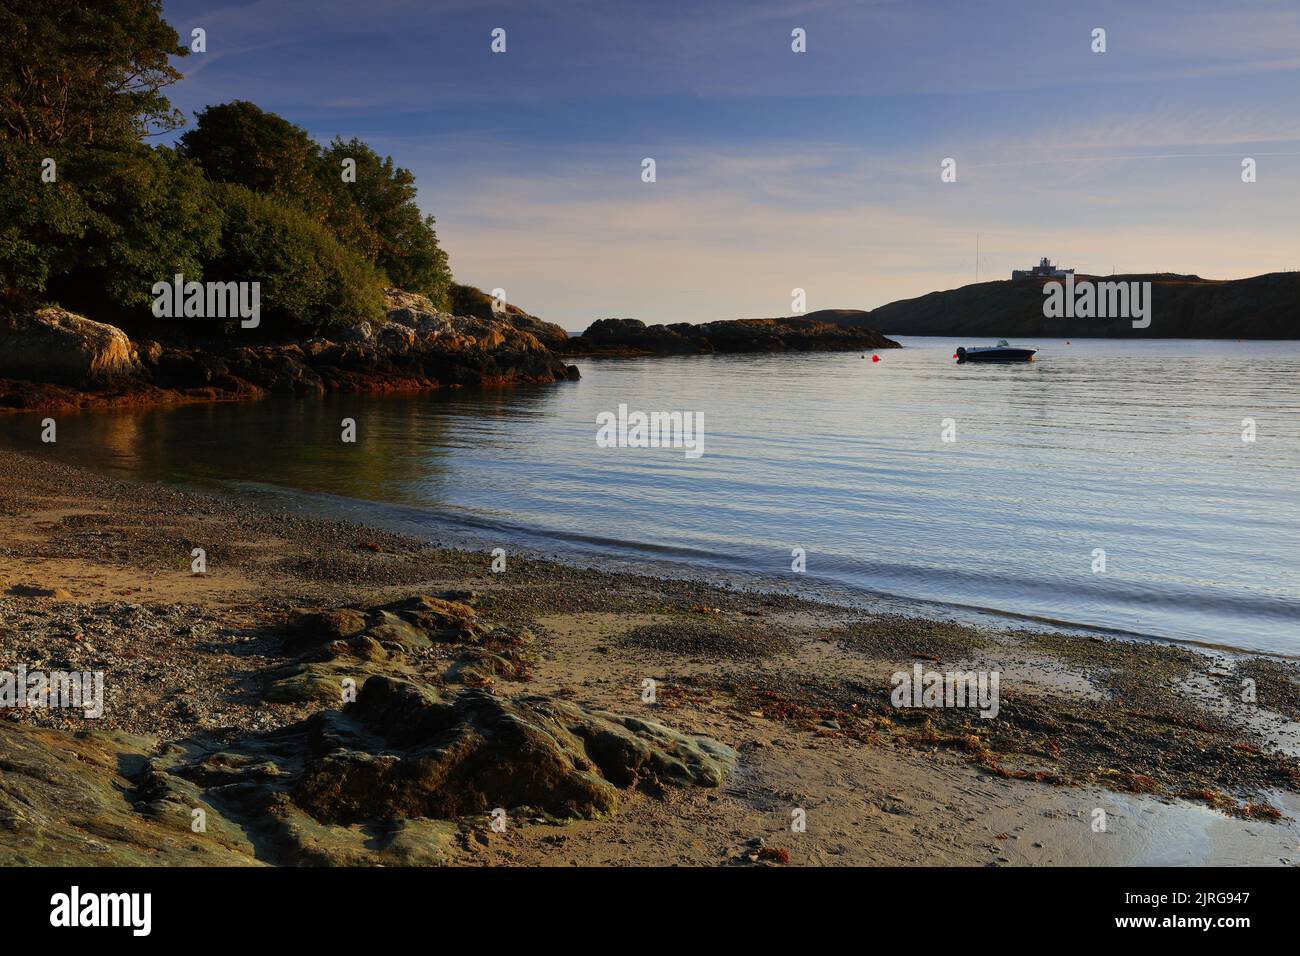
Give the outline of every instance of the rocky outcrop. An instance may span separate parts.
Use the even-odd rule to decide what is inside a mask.
[[[472,286],[454,285],[451,293],[452,305],[457,314],[492,320],[504,320],[517,328],[533,335],[547,347],[557,352],[562,351],[570,337],[564,328],[554,323],[546,322],[509,303],[502,303],[499,308],[490,295]]]
[[[117,328],[87,319],[58,308],[46,308],[0,319],[0,377],[36,380],[61,384],[80,385],[110,382],[132,376],[140,370],[129,339]]]
[[[408,598],[372,607],[348,607],[294,614],[284,641],[300,658],[268,676],[266,700],[311,700],[275,694],[304,665],[327,665],[314,676],[331,690],[327,707],[276,730],[258,733],[204,732],[173,742],[101,731],[75,733],[0,723],[0,865],[436,865],[451,862],[472,834],[485,835],[491,814],[505,814],[512,827],[532,822],[598,818],[616,811],[627,789],[641,785],[719,787],[736,768],[737,753],[712,739],[676,731],[654,720],[584,708],[571,701],[533,694],[497,695],[480,675],[492,671],[520,681],[530,635],[479,621],[470,592]],[[441,679],[427,672],[445,650],[453,663]],[[338,696],[343,677],[351,677],[360,691],[346,703]],[[480,679],[461,679],[477,667]]]
[[[697,325],[682,323],[649,326],[635,319],[606,319],[595,322],[580,336],[569,339],[563,347],[568,355],[622,356],[803,351],[867,350],[900,346],[870,328],[842,325],[809,317],[788,318],[721,321]]]
[[[542,815],[562,819],[599,817],[616,809],[620,790],[643,780],[718,787],[735,765],[735,753],[715,741],[683,735],[653,721],[584,710],[570,702],[535,696],[504,698],[473,688],[440,688],[378,676],[366,683],[354,705],[317,715],[290,733],[302,736],[306,757],[297,773],[289,772],[282,784],[294,803],[320,822],[345,825],[390,817],[451,819],[501,808],[526,816]]]
[[[266,673],[264,695],[268,701],[339,703],[344,697],[345,680],[357,688],[374,675],[414,675],[410,659],[438,646],[455,646],[467,655],[486,639],[493,650],[509,653],[531,641],[531,634],[489,629],[478,621],[475,609],[463,599],[473,600],[473,596],[452,592],[437,596],[420,595],[401,601],[368,608],[347,607],[297,613],[291,618],[284,646],[298,656]],[[482,686],[492,683],[491,674],[481,675],[470,665],[478,662],[476,656],[455,662],[445,680]],[[527,663],[519,657],[510,672],[513,677],[523,673]]]
[[[487,387],[577,379],[577,368],[566,364],[526,328],[504,319],[452,315],[437,310],[426,297],[391,289],[386,292],[388,310],[385,322],[343,327],[330,339],[318,337],[300,342],[248,345],[226,343],[195,347],[146,341],[133,345],[120,330],[53,309],[17,320],[7,332],[0,326],[5,345],[0,354],[0,408],[52,408],[67,405],[131,404],[147,401],[200,401],[256,398],[271,394],[309,396],[333,392],[380,392],[461,387]],[[54,382],[86,389],[82,394],[67,393]]]

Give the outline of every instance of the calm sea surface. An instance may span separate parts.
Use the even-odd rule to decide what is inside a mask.
[[[60,418],[58,445],[41,445],[37,417],[0,417],[0,438],[7,444],[114,473],[193,484],[221,483],[248,493],[277,493],[298,507],[423,534],[444,543],[557,554],[587,563],[761,575],[790,587],[917,598],[1167,637],[1300,655],[1300,342],[1038,340],[1039,360],[1029,365],[957,366],[952,355],[957,340],[903,337],[905,349],[880,352],[879,363],[852,353],[580,361],[582,382],[494,392],[379,398],[346,397],[83,414]],[[703,413],[704,455],[690,459],[679,449],[598,448],[596,417],[624,403],[632,410]],[[344,416],[358,422],[357,444],[339,441]],[[806,552],[806,574],[790,571],[794,548]],[[1243,419],[1255,423],[1255,441],[1243,442]],[[942,440],[946,418],[957,440]],[[1104,550],[1105,572],[1093,571]]]

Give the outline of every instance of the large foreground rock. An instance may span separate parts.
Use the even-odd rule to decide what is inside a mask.
[[[71,733],[4,722],[0,732],[0,865],[435,865],[449,862],[466,831],[485,827],[490,811],[504,809],[513,826],[538,818],[594,818],[615,810],[622,790],[645,780],[677,785],[717,787],[736,766],[735,752],[706,738],[679,733],[653,721],[584,710],[569,702],[539,697],[502,698],[471,688],[443,688],[376,676],[366,683],[357,701],[340,711],[324,711],[277,731],[226,741],[207,734],[169,744],[108,732]]]
[[[112,326],[90,320],[58,308],[47,308],[0,319],[0,376],[70,384],[87,384],[109,382],[133,375],[140,370],[129,340],[122,331]]]
[[[367,606],[296,612],[289,621],[284,646],[298,657],[268,672],[263,696],[269,700],[331,705],[280,729],[262,733],[204,732],[168,743],[106,731],[71,733],[0,721],[0,865],[278,864],[287,865],[435,865],[453,861],[472,829],[485,829],[490,813],[504,809],[514,827],[536,820],[596,819],[616,810],[626,789],[642,785],[719,787],[737,766],[736,752],[709,738],[680,732],[653,720],[583,708],[570,701],[533,694],[496,694],[489,689],[497,680],[527,682],[533,637],[527,629],[491,625],[478,618],[472,592],[456,591]],[[360,690],[342,703],[345,682]]]
[[[377,676],[366,683],[355,705],[318,715],[306,734],[312,754],[290,789],[295,803],[320,821],[347,824],[386,816],[451,818],[503,808],[564,818],[588,818],[602,816],[617,807],[618,791],[643,779],[718,787],[735,765],[735,752],[713,741],[680,734],[656,722],[584,710],[569,702],[540,697],[500,698],[476,688],[436,688]]]
[[[296,657],[265,672],[263,696],[268,701],[337,704],[342,701],[345,679],[358,688],[370,677],[379,674],[413,676],[410,655],[418,656],[437,645],[455,645],[466,651],[489,634],[489,629],[478,621],[474,608],[463,600],[469,596],[452,592],[437,596],[420,595],[371,607],[347,607],[293,613],[284,647]],[[444,678],[456,683],[489,683],[488,662],[467,655],[453,666],[454,673]],[[521,634],[499,629],[490,632],[494,637],[492,650],[507,653],[525,642]],[[523,664],[503,660],[504,670],[519,670]]]

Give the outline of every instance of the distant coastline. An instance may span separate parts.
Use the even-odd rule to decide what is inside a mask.
[[[1252,339],[1300,339],[1300,273],[1287,271],[1234,280],[1208,280],[1197,276],[1162,273],[1103,276],[1075,275],[1075,282],[1151,282],[1151,322],[1147,328],[1134,328],[1126,319],[1050,318],[1044,315],[1044,285],[1061,279],[1039,277],[978,283],[889,303],[872,310],[828,310],[808,314],[807,318],[875,329],[886,335],[942,335],[996,337],[1074,337]]]
[[[730,320],[698,324],[680,323],[649,324],[629,319],[601,319],[581,330],[568,328],[569,342],[547,342],[556,351],[575,356],[686,354],[705,352],[802,350],[791,333],[816,329],[814,349],[888,348],[894,345],[886,335],[1075,338],[1300,339],[1300,272],[1280,272],[1233,280],[1215,280],[1175,273],[1106,275],[1070,274],[1073,283],[1151,283],[1151,324],[1142,330],[1123,318],[1047,317],[1044,308],[1046,283],[1066,281],[1063,273],[976,283],[891,302],[873,309],[823,309],[795,316]],[[767,336],[787,340],[782,348],[742,347],[743,339],[760,329]],[[876,337],[856,340],[858,333]]]

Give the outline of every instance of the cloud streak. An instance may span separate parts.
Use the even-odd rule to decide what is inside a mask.
[[[611,314],[675,322],[787,313],[791,288],[806,288],[810,307],[868,307],[973,280],[975,234],[982,235],[982,278],[1053,255],[1084,271],[1172,269],[1222,278],[1300,266],[1300,205],[1299,10],[1265,0],[1246,0],[1229,11],[1207,0],[1078,4],[1048,0],[1032,8],[1005,0],[977,2],[742,2],[673,6],[575,0],[539,5],[507,2],[205,3],[168,1],[164,13],[184,35],[195,24],[209,30],[209,54],[185,58],[173,101],[187,109],[241,97],[282,114],[320,138],[359,135],[416,172],[422,206],[435,215],[458,278],[488,288],[500,286],[527,309],[575,328]],[[497,25],[509,30],[509,53],[491,55],[488,32]],[[1259,182],[1240,182],[1240,159],[1248,154],[1259,161]],[[640,182],[640,162],[649,155],[658,162],[658,183]],[[789,51],[792,27],[808,30],[808,54]],[[958,160],[958,182],[940,183],[939,161]],[[1107,29],[1108,52],[1089,52],[1091,29]]]

